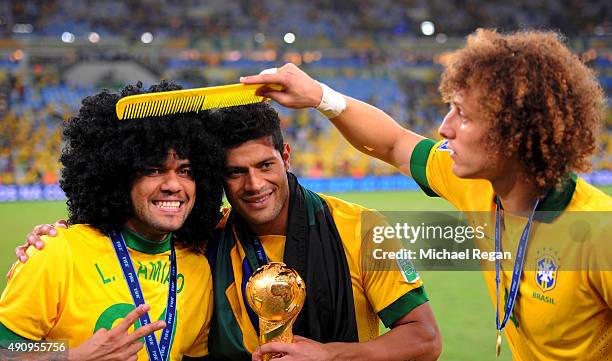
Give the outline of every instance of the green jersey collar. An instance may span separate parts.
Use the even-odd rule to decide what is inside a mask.
[[[143,253],[152,254],[156,254],[165,252],[171,250],[171,243],[172,233],[168,233],[164,239],[160,241],[152,241],[145,238],[130,228],[126,226],[121,232],[125,240],[127,246],[130,248]]]
[[[551,222],[559,216],[568,206],[573,196],[577,182],[577,176],[573,173],[569,173],[562,181],[561,187],[559,189],[555,188],[551,189],[542,201],[538,207],[537,210],[540,214],[539,220],[546,222]]]

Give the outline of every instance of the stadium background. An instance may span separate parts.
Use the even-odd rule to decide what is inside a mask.
[[[593,172],[583,176],[612,195],[612,108],[609,101],[612,88],[612,5],[607,1],[567,0],[518,1],[434,0],[377,0],[339,1],[221,0],[199,1],[138,0],[118,1],[40,0],[0,1],[0,218],[3,230],[0,239],[0,272],[7,271],[13,259],[13,250],[33,225],[66,217],[65,205],[57,185],[60,167],[57,160],[61,145],[61,124],[73,115],[83,97],[104,88],[116,88],[140,80],[149,85],[161,79],[173,79],[188,88],[233,83],[241,76],[288,62],[297,63],[316,78],[345,93],[378,106],[411,130],[436,138],[436,130],[446,111],[437,92],[441,58],[449,51],[463,45],[466,35],[479,27],[494,27],[505,32],[527,27],[559,31],[567,37],[567,43],[595,71],[608,97],[598,155],[593,158]],[[292,168],[312,189],[333,194],[379,210],[433,210],[452,209],[444,201],[424,197],[409,178],[398,176],[394,169],[351,148],[321,115],[311,110],[291,111],[278,107],[287,141],[292,144]],[[494,315],[479,272],[422,272],[445,341],[442,360],[493,359]],[[511,360],[506,347],[503,359]]]

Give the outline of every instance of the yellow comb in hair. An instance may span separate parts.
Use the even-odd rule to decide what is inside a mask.
[[[116,106],[116,110],[117,116],[120,120],[142,118],[153,116],[162,116],[170,114],[193,112],[215,108],[219,108],[249,104],[260,102],[267,98],[255,95],[256,90],[264,85],[262,84],[253,84],[249,85],[237,84],[229,85],[151,93],[128,96],[120,99]],[[271,88],[280,90],[280,86],[268,86]]]

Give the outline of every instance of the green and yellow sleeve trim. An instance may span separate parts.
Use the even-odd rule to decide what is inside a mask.
[[[377,313],[378,315],[386,327],[390,327],[397,321],[413,310],[415,308],[425,303],[429,300],[423,286],[421,286],[406,293],[384,309]]]
[[[436,144],[436,142],[430,139],[422,139],[415,147],[412,153],[410,163],[410,171],[413,178],[424,192],[429,196],[434,197],[439,197],[430,187],[426,175],[427,163],[431,150]]]

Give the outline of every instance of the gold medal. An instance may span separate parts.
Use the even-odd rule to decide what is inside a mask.
[[[499,357],[501,353],[501,343],[502,341],[501,332],[499,329],[497,332],[496,349],[496,356]]]

